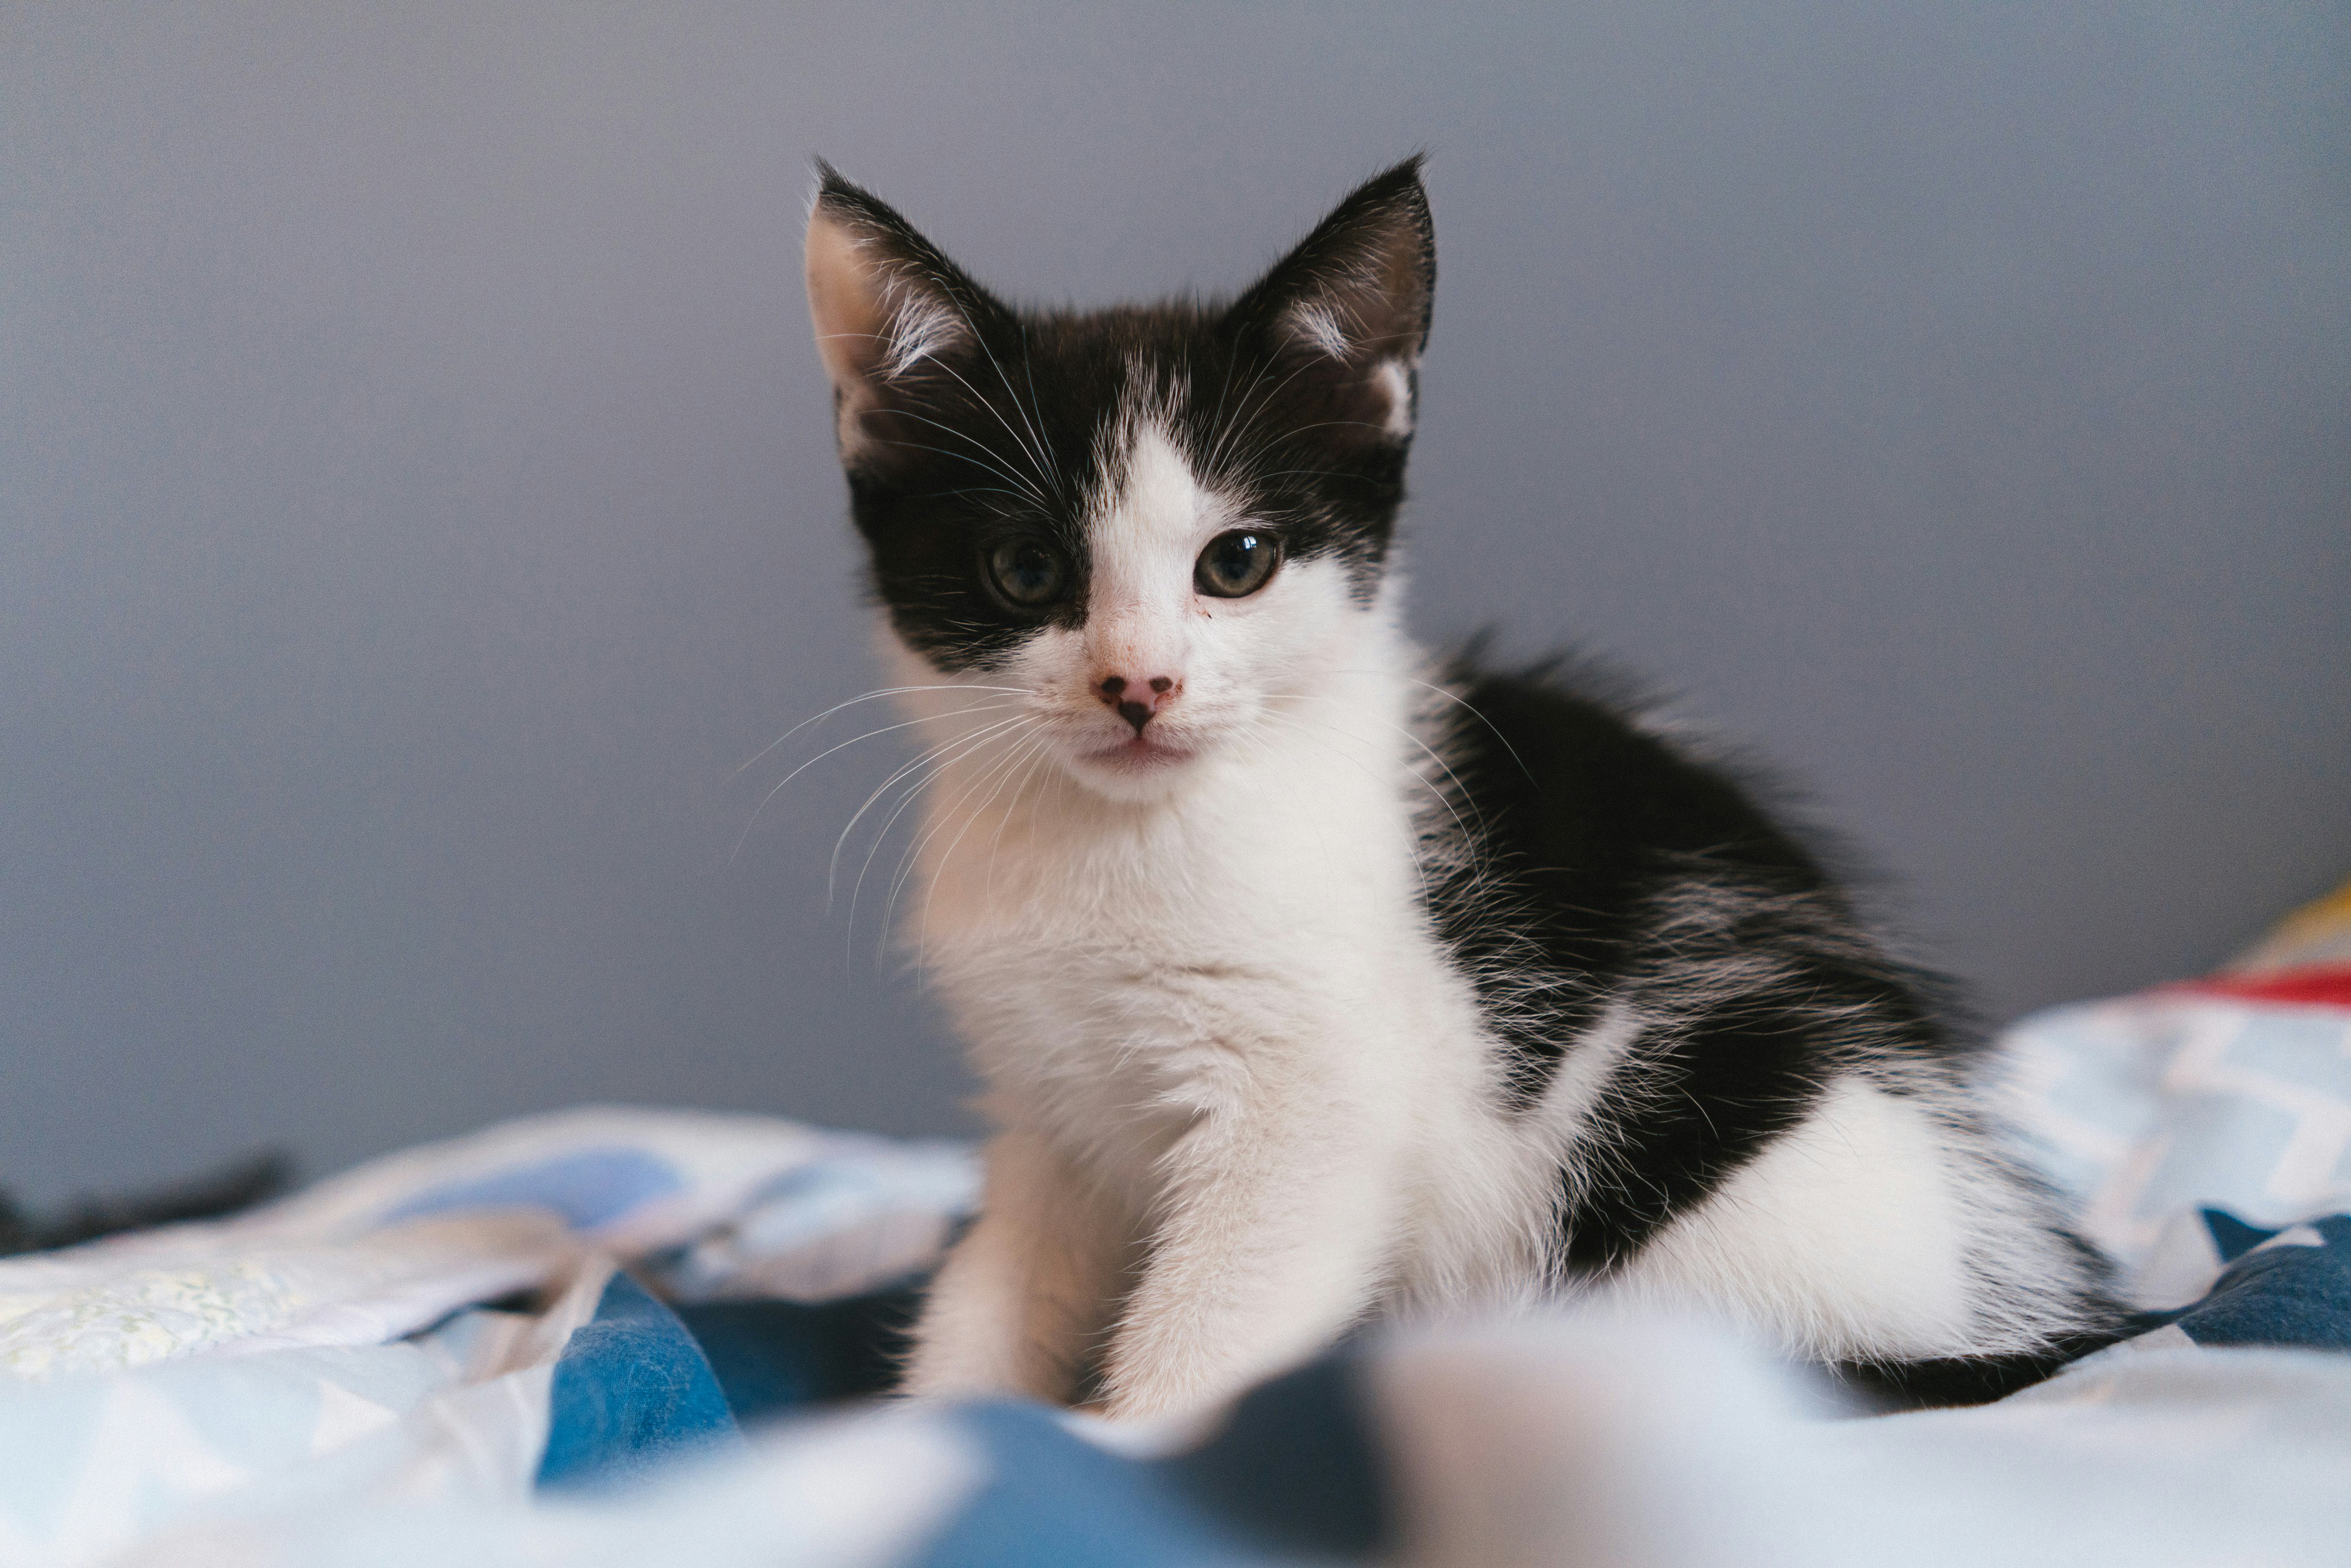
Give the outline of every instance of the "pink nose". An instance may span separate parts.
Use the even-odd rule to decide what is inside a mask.
[[[1167,675],[1152,676],[1145,680],[1133,680],[1115,674],[1102,678],[1094,688],[1099,699],[1131,725],[1139,737],[1150,719],[1176,699],[1178,683]]]

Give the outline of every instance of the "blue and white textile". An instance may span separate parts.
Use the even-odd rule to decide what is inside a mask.
[[[685,1461],[613,1487],[569,1484],[529,1503],[473,1495],[305,1497],[263,1514],[196,1516],[113,1561],[136,1564],[648,1564],[953,1568],[1400,1562],[1449,1564],[1773,1565],[2129,1565],[2341,1563],[2351,1526],[2351,1358],[2305,1350],[2168,1347],[2106,1353],[1994,1406],[1865,1419],[1836,1419],[1817,1391],[1697,1327],[1557,1320],[1383,1342],[1277,1380],[1247,1397],[1211,1432],[1106,1432],[1088,1420],[1016,1403],[888,1406],[695,1440]]]
[[[2043,1016],[2016,1031],[2017,1090],[2036,1153],[2126,1266],[2150,1330],[1992,1406],[1859,1418],[1830,1391],[1701,1325],[1557,1316],[1368,1340],[1266,1385],[1205,1424],[1123,1427],[1014,1401],[948,1406],[846,1403],[884,1389],[919,1276],[977,1199],[969,1151],[817,1132],[765,1119],[596,1109],[534,1119],[376,1162],[267,1209],[0,1265],[0,1564],[864,1564],[873,1568],[1373,1562],[1689,1565],[2337,1563],[2351,1561],[2351,1012],[2169,991]]]
[[[2011,1118],[2028,1135],[2035,1162],[2075,1201],[2084,1235],[2121,1264],[2133,1300],[2147,1307],[2175,1307],[2202,1293],[2224,1260],[2199,1218],[2202,1208],[2219,1208],[2271,1229],[2351,1207],[2351,1007],[2281,1004],[2183,987],[2053,1009],[2022,1021],[2006,1039]]]
[[[764,1295],[823,1299],[865,1292],[929,1264],[977,1197],[977,1170],[967,1148],[823,1133],[770,1118],[593,1108],[520,1121],[372,1162],[295,1197],[225,1221],[179,1226],[0,1264],[0,1564],[92,1563],[194,1521],[270,1516],[316,1501],[335,1515],[374,1497],[509,1505],[527,1500],[559,1433],[552,1416],[568,1345],[590,1343],[623,1260],[683,1300],[750,1288]]]

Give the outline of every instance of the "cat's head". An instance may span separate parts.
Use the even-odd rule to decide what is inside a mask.
[[[897,638],[945,681],[996,688],[1031,711],[1049,752],[1072,778],[1112,798],[1145,800],[1176,790],[1200,760],[1240,741],[1281,696],[1309,695],[1349,659],[1379,601],[1414,423],[1417,361],[1427,335],[1434,276],[1433,232],[1416,157],[1363,184],[1238,299],[1085,311],[1015,309],[978,286],[890,206],[824,167],[807,235],[808,287],[817,340],[835,392],[837,437],[877,597]]]

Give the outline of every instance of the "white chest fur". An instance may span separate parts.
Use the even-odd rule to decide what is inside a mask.
[[[908,934],[993,1089],[997,1114],[1043,1134],[1142,1211],[1157,1207],[1154,1166],[1188,1127],[1286,1077],[1332,1075],[1361,1085],[1421,1074],[1444,1035],[1472,1028],[1466,998],[1435,957],[1417,895],[1403,681],[1369,668],[1266,720],[1249,744],[1212,760],[1179,800],[1136,804],[1101,800],[1049,768],[982,750],[932,785]]]
[[[991,1147],[990,1204],[1012,1219],[959,1249],[936,1299],[985,1316],[989,1276],[1004,1299],[1064,1292],[1069,1303],[1054,1333],[1064,1349],[1011,1368],[917,1359],[917,1386],[1011,1385],[1065,1395],[1068,1346],[1123,1299],[1126,1325],[1102,1369],[1114,1407],[1161,1408],[1263,1371],[1325,1340],[1432,1255],[1410,1238],[1448,1205],[1440,1172],[1473,1180],[1498,1163],[1486,1047],[1468,986],[1443,960],[1421,905],[1412,816],[1416,790],[1401,640],[1379,635],[1356,674],[1332,677],[1293,714],[1274,714],[1171,800],[1137,805],[1102,799],[1056,774],[978,754],[933,786],[908,932],[989,1085],[989,1109],[1005,1132]],[[925,1344],[992,1343],[990,1330],[935,1325]]]

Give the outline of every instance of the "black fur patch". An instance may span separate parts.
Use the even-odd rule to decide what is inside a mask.
[[[1431,863],[1430,904],[1441,939],[1477,986],[1504,1051],[1500,1092],[1515,1111],[1532,1106],[1556,1078],[1564,1055],[1615,1003],[1641,1020],[1640,1030],[1600,1092],[1587,1141],[1563,1176],[1561,1257],[1571,1272],[1604,1271],[1625,1261],[1666,1222],[1700,1201],[1774,1138],[1797,1124],[1838,1073],[1900,1058],[1945,1073],[1962,1049],[1928,1006],[1927,980],[1884,957],[1855,921],[1818,858],[1758,803],[1749,787],[1638,727],[1625,706],[1555,665],[1517,675],[1482,672],[1465,663],[1451,684],[1462,702],[1441,711],[1438,747],[1452,769],[1424,819]]]
[[[852,517],[869,549],[873,591],[908,643],[946,671],[988,670],[1041,625],[1082,623],[1089,559],[1086,516],[1116,488],[1125,444],[1139,418],[1161,421],[1204,483],[1238,499],[1246,522],[1278,537],[1287,559],[1335,556],[1345,563],[1357,593],[1367,600],[1378,584],[1401,499],[1409,434],[1391,432],[1389,362],[1409,369],[1426,338],[1434,272],[1432,230],[1415,159],[1361,186],[1259,282],[1232,303],[1186,301],[1086,312],[1016,310],[974,282],[884,203],[826,169],[818,201],[888,255],[906,287],[922,290],[966,328],[953,343],[877,384],[878,402],[859,418],[864,441],[847,464]],[[1027,536],[1050,542],[1072,562],[1077,591],[1041,616],[1005,603],[989,587],[981,563],[999,542]],[[1317,309],[1352,333],[1334,355],[1294,330],[1301,309]]]

